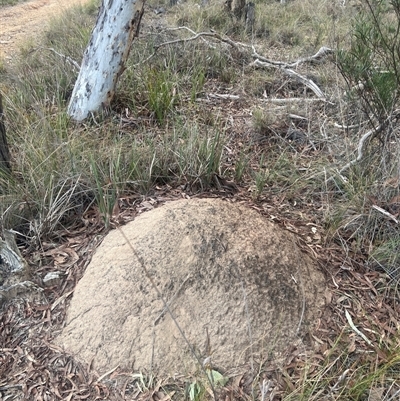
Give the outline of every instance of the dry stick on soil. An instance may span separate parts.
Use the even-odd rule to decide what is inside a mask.
[[[381,124],[379,126],[371,130],[370,130],[362,136],[359,142],[358,147],[358,156],[354,159],[352,160],[340,169],[339,172],[340,174],[356,163],[362,160],[363,156],[363,152],[366,142],[370,137],[372,135],[375,133],[379,133],[382,129],[382,128]]]
[[[275,68],[279,68],[282,72],[289,76],[294,78],[302,83],[313,91],[319,99],[325,100],[326,97],[322,91],[312,80],[305,77],[300,74],[289,68],[284,67],[261,61],[258,59],[254,60],[249,66],[269,68],[271,67]]]
[[[123,237],[127,243],[133,254],[139,262],[141,267],[147,278],[156,292],[158,296],[161,300],[163,304],[164,308],[170,315],[172,319],[180,334],[188,346],[191,353],[200,367],[203,372],[206,376],[212,390],[214,400],[217,400],[215,389],[213,382],[210,376],[207,372],[202,362],[199,357],[195,352],[194,349],[188,340],[182,329],[178,323],[168,304],[155,283],[146,267],[145,263],[142,257],[138,254],[125,234],[119,226],[118,229]]]
[[[298,67],[301,63],[314,62],[320,61],[324,57],[334,52],[329,47],[321,47],[316,54],[305,58],[301,58],[296,61],[291,63],[287,63],[279,61],[270,60],[262,56],[257,53],[253,46],[253,52],[252,57],[256,59],[248,66],[268,68],[277,68],[287,75],[294,78],[299,81],[314,92],[316,96],[320,99],[325,100],[326,98],[323,92],[316,84],[313,80],[309,79],[291,69],[297,67]]]
[[[309,57],[301,58],[294,62],[290,63],[283,62],[270,60],[258,54],[253,45],[253,52],[252,57],[258,60],[271,66],[283,68],[294,68],[298,66],[303,63],[312,62],[319,62],[324,57],[328,55],[333,53],[333,50],[327,47],[321,47],[316,54]]]
[[[349,313],[347,309],[345,309],[345,315],[348,322],[353,331],[361,337],[368,345],[372,346],[372,342],[355,326]]]
[[[386,216],[392,220],[397,224],[399,223],[399,222],[394,215],[388,212],[384,209],[376,205],[372,205],[372,208],[378,211]]]
[[[238,50],[240,46],[248,48],[251,48],[251,46],[239,42],[235,42],[230,39],[226,37],[223,37],[219,34],[215,32],[204,32],[196,33],[189,28],[185,26],[181,26],[173,29],[168,29],[168,31],[175,30],[181,30],[185,29],[194,34],[192,37],[173,40],[171,41],[164,42],[158,45],[154,46],[154,52],[148,57],[143,61],[140,64],[147,62],[156,55],[157,51],[162,47],[174,44],[190,42],[199,39],[201,39],[211,47],[216,48],[212,44],[204,39],[204,37],[209,37],[217,39],[220,41],[228,44]]]
[[[284,104],[294,102],[303,102],[308,103],[319,101],[330,103],[326,99],[322,98],[269,98],[265,95],[263,101],[265,101],[278,104]]]
[[[319,99],[325,99],[325,96],[321,89],[311,80],[292,70],[292,68],[298,67],[300,64],[308,62],[317,62],[326,56],[333,53],[333,50],[327,47],[321,47],[316,54],[309,57],[301,58],[296,61],[291,63],[287,63],[279,61],[272,61],[258,54],[254,46],[239,42],[236,42],[227,37],[215,32],[204,32],[196,33],[189,28],[184,26],[182,27],[174,28],[174,30],[187,30],[194,34],[191,37],[164,42],[154,47],[154,53],[144,60],[143,63],[148,61],[157,54],[158,49],[162,47],[179,43],[184,43],[196,40],[200,38],[204,40],[204,37],[213,38],[219,41],[227,44],[240,51],[240,48],[248,49],[252,49],[252,57],[256,59],[248,66],[251,66],[267,68],[278,68],[291,77],[293,77],[311,89]],[[212,45],[206,41],[207,45]]]
[[[356,158],[352,160],[344,166],[339,170],[339,174],[346,170],[356,163],[361,161],[363,157],[365,147],[368,139],[374,134],[380,133],[387,124],[388,123],[392,120],[398,117],[400,113],[400,109],[396,109],[386,121],[386,123],[382,124],[381,124],[365,133],[360,139],[358,146],[358,154]],[[332,178],[331,176],[330,181]]]

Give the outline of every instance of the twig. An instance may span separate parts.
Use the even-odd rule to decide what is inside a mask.
[[[392,214],[388,212],[384,209],[376,205],[372,205],[372,208],[378,211],[391,219],[397,224],[398,224],[398,220]]]
[[[118,368],[119,368],[119,365],[117,365],[117,366],[105,373],[101,376],[98,378],[96,382],[99,383],[106,377],[111,374]]]
[[[269,380],[264,379],[262,383],[262,386],[260,383],[261,401],[265,401],[265,398],[271,386],[271,381]]]
[[[306,117],[294,114],[288,114],[288,117],[292,118],[290,119],[295,119],[304,121],[308,121],[308,118]]]
[[[353,165],[362,160],[363,156],[364,147],[366,142],[369,138],[372,135],[381,131],[382,130],[382,126],[380,124],[379,126],[375,128],[370,130],[362,136],[359,142],[358,147],[358,154],[356,158],[352,160],[340,169],[339,172],[340,174],[344,171],[351,167]]]
[[[321,89],[317,86],[313,80],[307,78],[296,72],[291,69],[287,69],[285,68],[281,70],[286,74],[290,76],[294,77],[301,82],[315,93],[318,98],[322,98],[325,99],[325,96]]]
[[[309,62],[314,62],[329,54],[333,53],[333,50],[327,47],[321,47],[316,54],[309,57],[301,58],[296,61],[291,63],[287,63],[279,61],[272,61],[258,54],[254,46],[239,42],[234,41],[228,37],[213,31],[196,33],[186,26],[181,26],[183,27],[174,28],[174,30],[188,30],[193,36],[186,38],[176,39],[164,42],[158,45],[154,46],[154,53],[152,54],[139,64],[147,62],[155,56],[159,48],[166,46],[194,41],[201,38],[203,41],[205,37],[215,39],[232,47],[240,51],[241,48],[252,49],[252,57],[256,59],[248,66],[268,68],[272,67],[281,69],[282,72],[291,77],[296,79],[313,91],[318,98],[325,100],[325,96],[323,92],[313,80],[305,77],[292,69],[298,66],[302,63]],[[212,45],[206,41],[207,45]]]
[[[400,394],[400,390],[398,390],[386,401],[392,401],[396,399],[399,395]]]
[[[340,174],[356,163],[362,160],[363,156],[364,149],[366,142],[372,135],[380,132],[393,120],[399,117],[400,109],[395,109],[390,115],[383,124],[381,124],[365,133],[360,139],[357,150],[358,154],[356,158],[352,160],[339,170],[339,174]],[[327,180],[330,180],[334,177],[331,177]]]
[[[272,103],[283,104],[293,102],[313,102],[320,101],[330,103],[330,102],[323,98],[270,98],[264,97],[263,101],[267,101]]]
[[[333,50],[327,47],[321,47],[316,54],[312,56],[303,58],[291,63],[287,63],[279,61],[274,61],[266,58],[258,54],[253,46],[253,52],[252,57],[256,59],[249,65],[251,67],[278,68],[285,74],[295,78],[309,88],[315,93],[318,98],[325,99],[325,95],[315,82],[294,71],[292,68],[298,67],[301,64],[307,62],[314,62],[329,54],[333,53]]]
[[[333,392],[337,391],[340,385],[344,384],[344,382],[348,373],[350,372],[350,369],[346,369],[340,376],[334,386],[331,388],[331,392]]]
[[[362,123],[358,124],[349,125],[345,125],[339,124],[335,122],[334,125],[335,128],[342,129],[346,130],[353,129],[360,127],[361,124],[362,126]]]
[[[260,55],[256,52],[253,46],[253,52],[252,57],[255,59],[267,64],[271,67],[288,68],[294,68],[298,66],[303,63],[319,61],[321,58],[333,53],[332,49],[323,46],[319,49],[317,53],[312,56],[298,59],[297,61],[290,63],[279,61],[274,61],[266,58]]]
[[[218,33],[214,32],[210,31],[212,32],[202,32],[198,33],[193,36],[188,38],[178,39],[161,43],[161,44],[155,46],[156,51],[160,47],[178,43],[183,43],[193,41],[203,37],[209,37],[217,39],[222,42],[228,44],[233,47],[237,49],[241,46],[244,47],[250,47],[250,45],[243,44],[239,42],[236,42],[227,37],[224,37]]]
[[[298,325],[296,331],[295,335],[297,336],[299,334],[301,327],[304,318],[306,305],[305,294],[303,283],[300,276],[300,286],[302,294],[302,309]],[[297,282],[293,276],[292,277],[292,278],[297,285]]]
[[[234,41],[227,37],[223,37],[223,36],[217,33],[212,31],[208,32],[203,32],[197,33],[185,26],[174,28],[168,30],[181,30],[185,29],[194,35],[188,38],[177,39],[169,41],[164,42],[155,46],[154,47],[154,52],[147,58],[137,65],[142,64],[147,62],[156,55],[157,51],[162,47],[179,43],[182,43],[194,41],[198,39],[202,39],[206,44],[213,48],[216,48],[212,44],[204,39],[204,37],[214,38],[229,45],[234,48],[239,49],[239,47],[251,48],[251,46],[246,44]]]
[[[241,98],[237,95],[223,94],[213,94],[211,93],[207,95],[210,96],[208,97],[214,98],[230,100],[237,100]]]
[[[346,318],[349,324],[353,331],[363,339],[368,345],[372,346],[372,342],[355,326],[349,313],[346,308],[345,311]]]
[[[253,67],[275,68],[279,68],[285,74],[295,78],[309,88],[315,93],[318,98],[325,99],[325,95],[321,90],[312,80],[305,77],[291,69],[280,65],[276,65],[256,59],[248,66]]]

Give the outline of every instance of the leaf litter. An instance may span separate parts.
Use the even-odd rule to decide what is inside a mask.
[[[380,366],[395,358],[389,351],[398,348],[399,320],[399,303],[394,289],[386,285],[388,279],[383,273],[367,270],[360,255],[354,260],[343,255],[343,248],[334,244],[325,249],[320,236],[313,236],[310,224],[320,233],[324,231],[315,221],[315,213],[311,210],[302,209],[302,219],[280,199],[275,199],[275,204],[268,198],[268,207],[264,206],[267,198],[255,202],[243,189],[235,194],[224,195],[231,201],[245,203],[284,228],[298,235],[298,244],[304,251],[316,257],[327,278],[330,287],[326,299],[330,301],[310,337],[308,346],[300,342],[290,347],[285,358],[279,361],[264,361],[258,379],[259,383],[268,382],[267,391],[270,400],[281,400],[290,388],[294,391],[302,385],[303,374],[306,369],[310,377],[318,378],[322,371],[348,371],[346,376],[326,385],[321,394],[334,396],[347,382],[362,361]],[[103,226],[94,217],[95,224],[84,232],[77,226],[74,233],[70,228],[63,237],[64,242],[56,246],[54,242],[35,254],[26,255],[28,262],[32,258],[37,266],[39,253],[41,266],[32,270],[33,281],[40,286],[44,273],[60,270],[63,274],[60,285],[52,287],[43,287],[43,293],[27,293],[22,297],[6,301],[0,313],[0,393],[4,399],[61,400],[88,400],[169,399],[164,389],[171,388],[176,397],[184,380],[168,379],[157,389],[136,388],[132,374],[115,369],[109,376],[101,380],[94,370],[52,343],[52,339],[60,332],[64,321],[67,307],[76,283],[83,274],[92,254],[106,233]],[[162,187],[149,198],[121,199],[119,216],[113,216],[113,224],[118,225],[149,209],[170,200],[199,195],[180,192],[178,188]],[[228,382],[220,392],[228,400],[249,399],[253,382],[256,378],[249,371],[249,377],[234,378]],[[348,364],[343,351],[354,356],[358,364]],[[381,390],[387,395],[400,389],[394,382],[390,389]],[[218,197],[212,190],[200,197]],[[354,327],[367,337],[359,336]],[[97,214],[94,209],[89,214]]]

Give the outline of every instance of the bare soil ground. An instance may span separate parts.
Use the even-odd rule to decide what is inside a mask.
[[[88,0],[68,0],[68,2],[60,0],[34,0],[8,7],[0,8],[0,18],[1,22],[0,37],[0,58],[8,60],[12,59],[19,46],[26,40],[34,40],[46,27],[50,19],[60,14],[68,8],[78,4],[84,4]]]

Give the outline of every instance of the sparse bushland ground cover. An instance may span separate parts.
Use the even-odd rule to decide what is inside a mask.
[[[32,280],[38,282],[50,270],[65,272],[62,288],[49,287],[38,304],[33,299],[3,305],[1,339],[6,351],[0,355],[0,385],[14,385],[32,399],[47,391],[53,398],[86,396],[90,399],[162,399],[184,399],[201,400],[211,398],[203,376],[175,380],[142,374],[124,376],[121,372],[101,380],[77,362],[47,344],[64,319],[66,299],[87,263],[87,255],[107,229],[130,219],[135,214],[165,200],[196,195],[230,197],[248,203],[285,228],[298,234],[300,245],[318,259],[332,287],[326,298],[330,303],[310,338],[293,346],[281,361],[255,361],[246,378],[229,381],[219,393],[227,399],[300,400],[396,400],[400,393],[398,250],[400,241],[398,225],[400,168],[398,124],[399,42],[399,1],[356,1],[295,0],[286,4],[256,1],[256,22],[251,34],[244,33],[242,25],[225,11],[222,2],[211,2],[205,7],[191,1],[171,7],[151,0],[147,5],[140,38],[133,44],[130,59],[110,109],[79,126],[68,120],[66,108],[78,71],[68,60],[80,61],[95,20],[97,4],[70,11],[45,34],[41,45],[26,45],[14,65],[1,64],[0,87],[5,108],[8,138],[13,156],[13,175],[1,177],[1,226],[18,232],[18,241],[31,265]],[[269,60],[289,63],[314,54],[324,45],[336,51],[314,63],[301,63],[293,70],[316,83],[325,96],[319,100],[313,91],[278,67],[253,66],[252,47],[235,46],[209,35],[186,41],[181,40],[210,30],[235,42],[255,46],[257,53]],[[167,12],[156,13],[162,5]]]
[[[14,5],[18,3],[18,2],[27,1],[25,0],[0,0],[0,8],[1,6]]]

